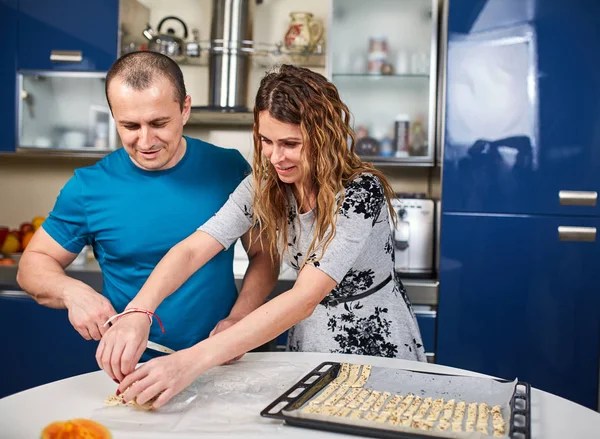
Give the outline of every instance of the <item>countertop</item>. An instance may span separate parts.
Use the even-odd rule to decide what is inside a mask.
[[[199,378],[195,384],[198,396],[188,405],[161,409],[155,413],[142,412],[126,407],[103,408],[103,400],[116,390],[114,382],[102,371],[82,375],[31,389],[0,400],[0,430],[3,439],[38,438],[43,427],[54,421],[83,417],[101,421],[111,429],[114,439],[133,438],[189,438],[196,437],[229,438],[336,438],[355,437],[287,426],[278,421],[261,418],[259,412],[307,373],[324,361],[343,361],[384,367],[461,375],[483,376],[472,372],[432,364],[384,358],[336,354],[302,353],[251,353],[235,364],[216,368]],[[600,414],[562,398],[532,388],[531,411],[533,439],[597,438],[600,430]]]

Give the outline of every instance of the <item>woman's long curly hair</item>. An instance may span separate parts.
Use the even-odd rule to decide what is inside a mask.
[[[323,76],[308,69],[289,65],[282,65],[265,76],[261,81],[255,102],[253,135],[254,139],[254,195],[253,206],[254,222],[258,228],[257,232],[268,239],[271,258],[279,259],[278,245],[284,252],[288,248],[287,243],[289,203],[285,184],[279,179],[273,165],[263,154],[259,133],[259,114],[267,110],[270,116],[279,121],[300,126],[302,137],[302,183],[297,206],[302,206],[313,190],[316,196],[316,204],[313,208],[315,223],[315,233],[306,256],[315,255],[318,248],[322,249],[319,256],[311,257],[311,261],[318,261],[335,235],[337,215],[344,198],[344,187],[361,173],[369,173],[378,177],[383,187],[391,217],[395,223],[395,214],[390,201],[394,193],[389,183],[382,173],[371,165],[362,161],[355,152],[355,135],[350,125],[350,113],[348,107],[343,103],[335,86]]]

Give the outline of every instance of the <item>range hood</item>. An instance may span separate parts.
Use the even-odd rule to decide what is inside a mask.
[[[201,120],[203,115],[198,113],[210,112],[215,113],[248,113],[248,84],[250,69],[250,55],[253,49],[253,28],[254,9],[256,0],[213,0],[213,6],[210,47],[209,52],[209,106],[193,108],[197,121]],[[208,116],[205,120],[213,120],[214,124],[214,117]]]

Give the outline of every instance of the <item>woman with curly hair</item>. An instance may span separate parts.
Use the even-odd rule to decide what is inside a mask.
[[[141,405],[160,393],[153,407],[159,407],[187,386],[203,372],[268,342],[289,329],[289,350],[374,355],[425,361],[419,328],[404,289],[394,270],[394,253],[390,222],[395,220],[390,200],[394,193],[382,173],[360,159],[354,151],[355,136],[350,126],[350,114],[335,86],[324,77],[307,69],[285,65],[262,78],[254,106],[254,172],[241,183],[221,210],[194,233],[171,249],[159,263],[143,287],[127,308],[154,311],[163,300],[220,251],[227,249],[252,228],[251,239],[268,247],[274,263],[279,265],[281,258],[299,272],[293,288],[264,304],[256,304],[255,310],[227,328],[217,328],[216,334],[190,348],[165,357],[155,358],[126,376],[118,388],[122,391],[137,382],[127,393],[126,400],[136,398]],[[119,318],[102,339],[99,351],[112,352],[103,368],[110,374],[110,364],[121,364],[125,355],[141,356],[149,332],[148,319]]]

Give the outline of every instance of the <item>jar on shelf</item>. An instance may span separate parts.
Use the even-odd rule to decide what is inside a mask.
[[[365,126],[361,125],[356,129],[356,145],[355,150],[356,154],[363,156],[375,156],[379,154],[379,149],[380,145],[378,140],[370,136],[369,132]]]
[[[392,135],[387,134],[381,141],[380,144],[379,152],[381,157],[393,157],[394,155],[394,141]]]
[[[398,114],[396,117],[394,127],[395,155],[396,157],[400,158],[404,157],[408,157],[409,153],[409,139],[410,119],[408,114]]]
[[[368,74],[381,74],[384,67],[388,62],[388,44],[386,36],[374,36],[369,39],[368,64]]]
[[[427,155],[428,143],[423,120],[422,116],[418,116],[413,123],[411,129],[409,152],[411,156],[422,156]]]

